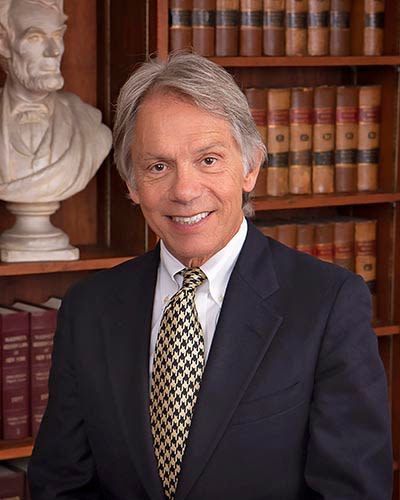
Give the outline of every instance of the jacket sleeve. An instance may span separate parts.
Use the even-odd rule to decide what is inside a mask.
[[[49,402],[39,432],[28,469],[28,477],[32,500],[99,500],[101,496],[99,490],[95,466],[85,430],[85,423],[82,415],[79,394],[79,385],[76,375],[74,365],[73,328],[71,318],[68,313],[67,298],[59,311],[57,330],[55,336],[52,363],[49,384]]]
[[[306,460],[305,478],[309,486],[315,493],[314,498],[329,500],[390,500],[392,489],[392,453],[388,397],[385,373],[379,355],[376,336],[370,324],[371,311],[369,290],[359,276],[349,275],[339,289],[329,315],[316,369],[314,390],[309,423],[309,442]]]

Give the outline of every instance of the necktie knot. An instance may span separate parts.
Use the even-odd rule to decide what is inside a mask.
[[[193,291],[204,282],[207,278],[204,272],[198,267],[192,268],[186,268],[182,271],[183,277],[183,283],[181,288],[188,290]]]

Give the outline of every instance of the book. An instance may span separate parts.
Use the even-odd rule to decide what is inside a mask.
[[[29,437],[29,318],[29,314],[9,308],[0,307],[1,364],[2,422],[2,439],[23,439]]]
[[[16,302],[11,306],[15,309],[28,312],[30,317],[30,404],[31,426],[31,435],[36,438],[48,401],[48,384],[53,346],[54,333],[56,329],[57,311],[53,309],[48,309],[24,302]]]
[[[285,0],[264,0],[263,23],[263,51],[264,55],[273,56],[281,56],[285,55]]]
[[[307,36],[308,44],[308,54],[312,56],[323,56],[329,54],[329,24],[330,4],[330,0],[308,0],[308,32]]]
[[[383,51],[384,21],[385,0],[364,0],[364,22],[363,45],[363,54],[369,56],[377,56],[382,55]]]
[[[270,237],[274,239],[277,239],[278,235],[278,226],[274,222],[268,223],[260,221],[256,221],[256,224],[259,230],[266,236]]]
[[[363,277],[372,295],[372,300],[373,316],[377,317],[376,281],[376,250],[377,228],[377,219],[357,219],[355,222],[355,272]]]
[[[311,193],[312,137],[313,119],[313,88],[307,87],[296,87],[292,88],[291,97],[290,120],[290,141],[289,164],[289,191],[293,194],[306,194]]]
[[[45,307],[54,309],[59,310],[60,306],[61,308],[62,299],[59,297],[52,296],[46,301],[40,304],[40,305]]]
[[[248,101],[251,113],[264,144],[267,144],[267,90],[262,88],[245,88],[245,94]],[[252,193],[256,196],[264,196],[267,192],[267,172],[266,165],[263,165],[260,170],[257,180],[255,188]]]
[[[310,255],[314,255],[315,251],[315,245],[314,241],[315,237],[314,235],[315,231],[315,227],[313,223],[307,222],[297,222],[297,236],[296,249],[302,252],[306,253]]]
[[[335,128],[336,92],[336,87],[332,86],[322,86],[314,88],[314,115],[313,138],[313,156],[312,179],[312,191],[315,193],[330,193],[334,192],[334,174]]]
[[[352,0],[331,0],[329,23],[330,27],[330,31],[329,54],[332,56],[347,56],[351,54],[351,39],[350,24],[351,6]]]
[[[216,39],[215,52],[216,56],[238,56],[239,31],[239,0],[216,0]]]
[[[195,52],[203,56],[213,56],[215,53],[215,12],[216,4],[215,0],[193,0],[192,21],[192,43],[194,52]]]
[[[358,191],[374,191],[378,189],[378,175],[379,153],[380,131],[381,94],[382,90],[381,85],[360,86],[359,97],[358,140],[357,163],[357,187]]]
[[[332,222],[328,220],[321,220],[315,222],[315,256],[321,260],[333,263],[334,261],[334,226]]]
[[[285,223],[277,225],[277,240],[282,243],[291,248],[295,249],[297,240],[297,225],[294,223]]]
[[[263,13],[262,4],[262,0],[240,0],[240,56],[262,56],[262,17]]]
[[[29,459],[27,458],[21,458],[19,459],[15,459],[11,461],[3,462],[3,465],[12,471],[15,471],[20,474],[23,474],[24,478],[24,496],[20,498],[24,500],[31,500],[31,498],[27,476],[27,474]]]
[[[358,87],[354,86],[337,86],[336,113],[336,140],[335,163],[335,188],[337,192],[353,192],[357,190],[357,159],[358,137],[358,96],[359,92]]]
[[[25,475],[23,471],[19,470],[15,470],[6,466],[1,464],[0,467],[0,500],[24,500],[25,496]]]
[[[307,55],[307,0],[286,0],[286,56],[302,56]]]
[[[169,42],[171,51],[184,49],[191,47],[192,43],[192,0],[170,0],[169,17]]]
[[[289,139],[290,125],[289,114],[291,93],[291,89],[268,89],[267,100],[267,146],[268,156],[267,179],[267,194],[273,196],[282,196],[288,194],[289,190],[289,182],[288,178],[289,166]]]
[[[334,221],[334,263],[349,270],[354,272],[355,268],[354,255],[354,245],[355,233],[354,220],[351,218],[339,218]]]

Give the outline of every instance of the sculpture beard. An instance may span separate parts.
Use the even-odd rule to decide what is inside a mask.
[[[64,79],[59,69],[58,68],[51,72],[45,73],[40,73],[35,67],[33,72],[24,61],[20,61],[15,57],[10,61],[9,70],[10,76],[17,80],[23,87],[33,92],[51,92],[59,90],[64,86]]]

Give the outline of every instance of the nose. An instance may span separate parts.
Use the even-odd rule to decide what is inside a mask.
[[[52,39],[50,37],[47,41],[43,55],[46,57],[57,57],[61,54],[61,50],[57,43]]]
[[[180,166],[177,166],[173,177],[171,181],[170,196],[172,201],[187,204],[197,199],[201,194],[201,183],[196,168],[189,165],[184,165]]]

